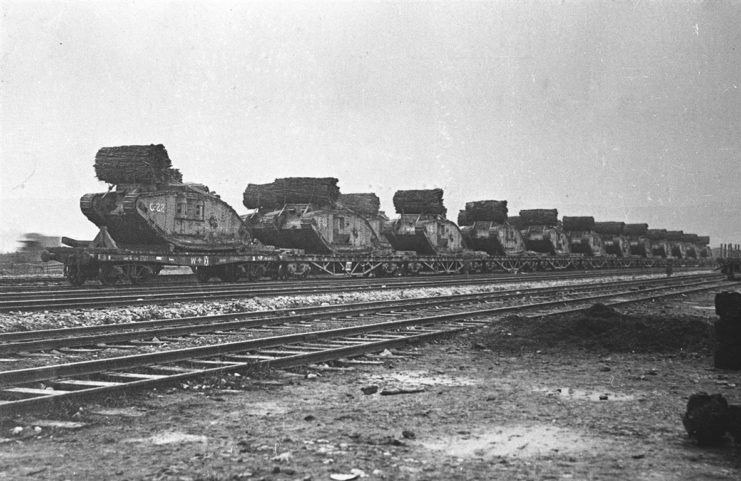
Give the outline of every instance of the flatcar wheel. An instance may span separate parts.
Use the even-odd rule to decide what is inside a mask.
[[[240,276],[240,272],[239,268],[235,265],[223,265],[219,270],[219,276],[223,282],[236,282]]]
[[[206,283],[211,277],[211,270],[207,267],[198,266],[193,268],[195,275],[197,281],[201,283]]]
[[[102,265],[98,277],[102,284],[108,286],[114,285],[121,280],[125,278],[124,273],[120,266],[108,265]]]
[[[78,265],[74,264],[65,264],[64,269],[64,275],[72,285],[76,286],[80,286],[86,281],[85,276],[83,271]]]
[[[131,283],[135,285],[144,282],[152,277],[152,269],[148,266],[140,264],[130,264],[127,269],[127,275]]]

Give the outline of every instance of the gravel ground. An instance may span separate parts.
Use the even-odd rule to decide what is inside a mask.
[[[301,370],[290,374],[270,371],[196,382],[161,391],[147,392],[3,420],[0,424],[0,479],[259,480],[397,479],[412,480],[564,479],[735,480],[741,476],[741,447],[729,441],[719,447],[703,448],[687,437],[680,419],[689,395],[697,391],[720,392],[733,404],[741,403],[741,373],[712,369],[713,292],[610,310],[597,307],[585,313],[542,319],[505,318],[474,334],[404,350],[400,356],[380,357],[384,364],[342,369]],[[406,394],[382,395],[395,389],[407,390]]]

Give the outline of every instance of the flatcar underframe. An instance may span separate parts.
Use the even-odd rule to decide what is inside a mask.
[[[661,258],[566,255],[562,256],[545,255],[491,256],[478,252],[472,255],[418,256],[406,254],[372,255],[319,255],[281,251],[267,252],[225,253],[133,251],[107,248],[60,247],[47,249],[45,259],[65,263],[65,277],[74,285],[80,285],[88,280],[98,280],[108,285],[124,282],[141,283],[157,275],[164,266],[184,266],[192,268],[198,280],[204,282],[214,277],[230,282],[242,279],[257,279],[262,277],[283,278],[302,278],[313,274],[350,277],[397,276],[407,275],[574,270],[663,267],[670,260]],[[700,265],[696,259],[670,259],[674,266],[687,266]]]

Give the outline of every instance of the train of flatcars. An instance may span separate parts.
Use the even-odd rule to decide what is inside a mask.
[[[457,224],[446,218],[441,189],[397,191],[393,201],[398,215],[391,220],[378,210],[378,198],[373,194],[340,194],[334,178],[285,178],[266,185],[248,185],[243,198],[249,214],[242,216],[202,184],[184,183],[176,176],[138,178],[129,171],[106,178],[112,187],[105,193],[83,195],[79,204],[84,215],[100,229],[92,242],[63,238],[66,247],[49,248],[41,258],[64,263],[65,277],[76,286],[93,279],[109,285],[124,282],[139,283],[156,275],[165,266],[191,266],[199,282],[215,278],[230,282],[242,279],[305,277],[311,274],[354,276],[385,276],[445,273],[647,267],[675,264],[696,265],[711,262],[710,238],[621,222],[595,222],[592,217],[559,217],[555,209],[521,210],[519,217],[508,217],[506,201],[473,201],[459,215]],[[98,174],[114,160],[120,163],[118,148],[103,148],[95,159]],[[150,155],[157,146],[141,146],[142,151]]]

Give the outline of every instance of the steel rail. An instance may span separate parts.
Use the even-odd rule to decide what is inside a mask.
[[[455,322],[526,308],[541,308],[547,306],[570,304],[612,296],[607,294],[566,301],[562,300],[543,302],[522,306],[477,310],[334,329],[272,337],[232,343],[116,358],[2,372],[0,378],[0,393],[32,397],[15,401],[0,402],[0,414],[7,414],[20,410],[46,405],[67,399],[86,399],[94,395],[161,384],[198,377],[211,373],[248,369],[259,361],[273,367],[284,367],[318,359],[328,360],[352,353],[368,352],[380,348],[382,343],[391,342],[407,343],[413,340],[397,331],[431,324]],[[235,352],[254,351],[276,346],[315,342],[319,340],[339,338],[328,347],[323,345],[321,351],[301,352],[309,347],[295,346],[300,352],[283,351],[289,356],[273,357],[259,354],[243,356],[228,355]],[[139,373],[116,373],[117,370],[133,367],[154,366],[161,363],[171,363],[185,360],[206,369],[199,369],[162,366],[158,368],[173,371],[166,375],[150,375]],[[631,300],[621,299],[613,304],[643,301],[713,289],[713,285],[688,289],[672,290],[661,294],[641,295]],[[104,373],[110,369],[115,371],[106,375],[119,379],[124,378],[127,382],[106,382],[63,378]],[[64,390],[6,387],[13,383],[28,384],[44,380],[53,385],[75,389],[71,391]],[[424,330],[421,336],[442,336],[479,326],[485,323],[469,321],[465,326],[457,326],[456,331],[436,330]],[[369,343],[361,340],[342,340],[352,336],[374,333],[382,333],[391,330],[395,332],[389,336],[374,334],[376,340]],[[225,355],[230,361],[210,361],[198,359]],[[570,309],[548,313],[551,315],[574,310]],[[729,285],[726,281],[717,286]],[[235,357],[241,362],[233,362]]]
[[[565,305],[582,304],[596,300],[635,294],[622,292],[617,294],[610,293],[567,300],[554,300],[514,306],[503,306],[483,309],[467,310],[422,317],[345,327],[333,329],[289,334],[220,344],[125,356],[0,372],[0,387],[12,384],[37,382],[62,377],[88,375],[105,370],[112,370],[209,357],[244,351],[248,351],[289,344],[336,337],[350,336],[382,330],[403,328],[459,320],[482,317],[522,310]],[[673,285],[668,292],[637,296],[631,302],[638,302],[658,298],[703,291],[728,285],[728,282],[719,282],[714,284],[677,290]],[[630,302],[622,298],[620,302]]]
[[[120,324],[37,331],[24,331],[0,334],[0,341],[7,341],[0,345],[0,354],[7,354],[125,342],[137,339],[146,339],[224,331],[289,323],[295,323],[340,314],[346,316],[395,310],[458,304],[474,302],[481,303],[556,292],[571,295],[584,290],[612,290],[623,287],[644,288],[643,292],[648,292],[646,286],[658,284],[659,279],[639,281],[624,281],[591,285],[582,284],[559,287],[548,287],[445,296],[431,298],[427,297],[340,305],[310,307],[299,313],[294,309],[286,309],[279,313],[275,311],[264,311],[160,320],[141,323],[145,325]],[[686,286],[688,281],[696,281],[693,285],[715,282],[715,279],[698,279],[676,278],[670,284],[675,287]],[[660,290],[668,287],[665,279],[661,279],[661,286],[649,290]],[[12,338],[15,342],[6,342]],[[230,321],[224,319],[240,319]]]
[[[182,277],[192,279],[185,281],[180,280],[140,285],[123,285],[113,286],[97,285],[82,287],[64,286],[0,286],[0,295],[31,297],[43,295],[92,295],[106,293],[146,294],[157,290],[168,291],[187,289],[197,291],[212,288],[218,289],[229,288],[262,287],[268,288],[291,285],[310,285],[319,284],[324,285],[335,282],[339,284],[351,282],[387,283],[427,282],[431,279],[450,277],[443,275],[424,274],[417,276],[365,277],[313,276],[307,279],[283,281],[263,280],[251,282],[230,282],[198,283],[192,275],[174,275],[168,277]],[[541,272],[505,273],[475,273],[457,276],[468,278],[507,279],[518,279],[525,277],[548,279],[556,277],[594,277],[639,273],[663,273],[665,269],[657,267],[640,268],[598,269]],[[676,267],[674,272],[709,271],[709,267],[698,266]],[[30,290],[19,290],[30,287]]]
[[[372,340],[341,347],[330,347],[321,351],[305,352],[271,360],[262,360],[256,359],[250,362],[222,361],[214,361],[211,367],[203,368],[204,364],[198,364],[201,368],[184,369],[179,373],[159,376],[155,375],[140,375],[138,380],[134,374],[129,382],[107,383],[98,382],[101,385],[70,391],[66,391],[62,394],[53,394],[14,401],[0,401],[0,415],[6,415],[24,410],[52,405],[61,401],[83,400],[104,394],[108,395],[120,392],[159,386],[208,376],[243,371],[260,366],[267,366],[278,369],[326,361],[368,353],[457,334],[470,329],[471,325],[429,332],[424,332],[417,334],[400,335],[392,339]]]

